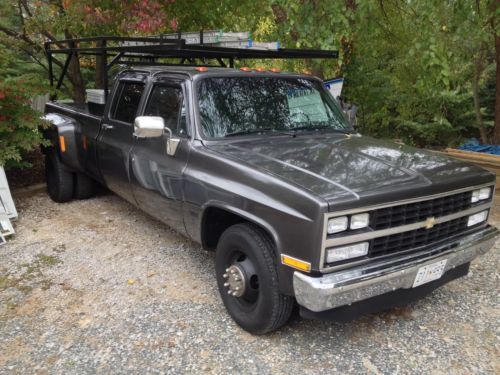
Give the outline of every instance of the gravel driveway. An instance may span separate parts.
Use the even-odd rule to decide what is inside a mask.
[[[129,372],[302,374],[307,373],[414,373],[457,374],[500,373],[499,242],[494,249],[474,263],[469,276],[445,286],[426,298],[405,308],[367,316],[349,323],[306,321],[295,315],[289,325],[271,335],[256,337],[242,331],[227,315],[219,297],[214,278],[214,255],[142,213],[116,196],[108,195],[85,201],[56,205],[43,193],[17,201],[21,218],[15,223],[17,234],[6,246],[0,247],[0,373],[122,373]],[[500,226],[500,214],[492,221]]]

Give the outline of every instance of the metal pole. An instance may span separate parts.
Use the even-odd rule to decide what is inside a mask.
[[[56,87],[57,91],[61,87],[64,77],[66,74],[70,62],[74,52],[72,50],[68,55],[64,65]]]
[[[106,45],[106,41],[107,40],[103,39],[101,44],[102,52],[102,58],[101,60],[102,68],[104,92],[105,101],[107,101],[108,93],[108,69],[107,56]]]

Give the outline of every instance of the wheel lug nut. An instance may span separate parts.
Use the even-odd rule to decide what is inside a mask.
[[[225,284],[224,282],[224,286],[227,287],[230,285],[227,281]]]
[[[236,287],[235,290],[235,291],[239,291],[240,289],[240,287]]]
[[[227,268],[225,270],[226,272],[230,272],[228,271],[231,269]]]
[[[228,278],[228,274],[226,272],[224,275],[223,273],[223,278]]]
[[[230,290],[228,290],[227,294],[228,293],[230,296],[233,292]]]
[[[232,292],[232,296],[234,296],[234,298],[237,294],[237,292]]]

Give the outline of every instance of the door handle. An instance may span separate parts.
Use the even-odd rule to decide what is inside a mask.
[[[107,124],[103,124],[102,127],[104,130],[113,129],[114,127],[113,125]]]

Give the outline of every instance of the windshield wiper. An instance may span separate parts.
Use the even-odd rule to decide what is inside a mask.
[[[224,137],[229,137],[243,135],[255,134],[271,132],[278,134],[282,134],[291,135],[291,134],[286,132],[280,131],[274,128],[260,128],[256,129],[250,129],[238,131],[226,134]]]
[[[297,131],[306,130],[330,130],[336,132],[338,132],[344,134],[351,134],[351,131],[350,131],[346,129],[339,129],[326,125],[319,125],[317,126],[303,126],[295,127],[287,129],[289,131],[293,131],[293,132]]]

